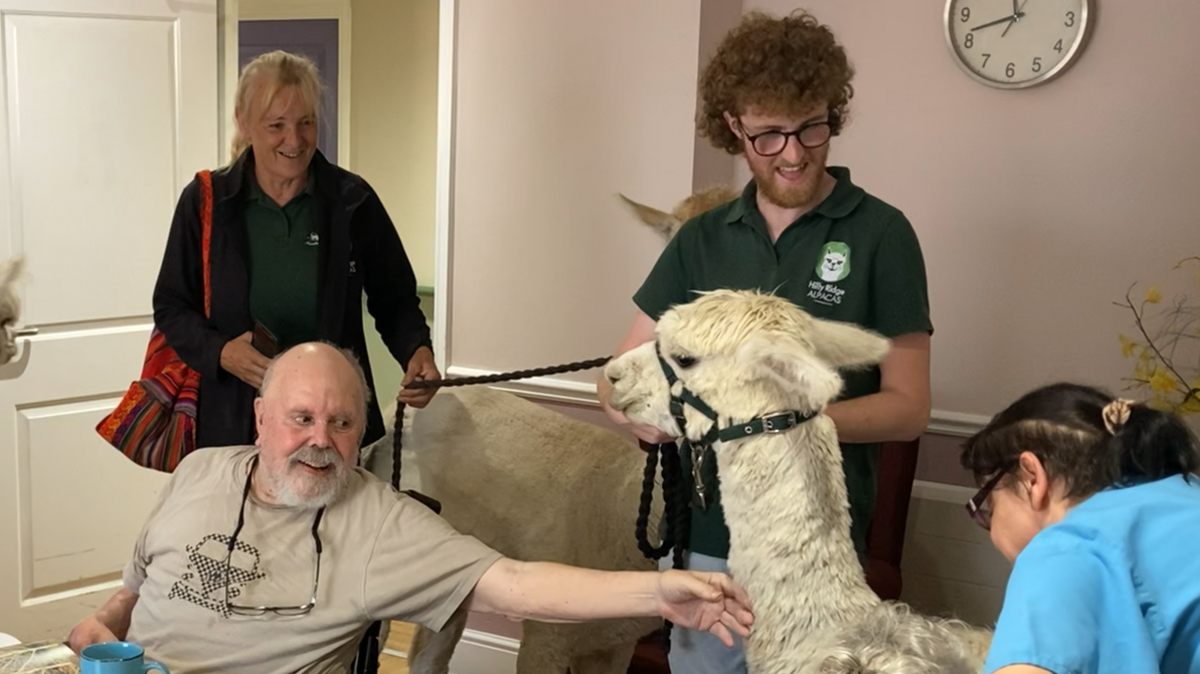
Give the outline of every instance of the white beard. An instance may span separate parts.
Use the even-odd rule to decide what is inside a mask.
[[[341,456],[333,449],[309,446],[302,449],[290,456],[281,475],[272,474],[265,470],[261,475],[263,486],[279,505],[311,509],[325,507],[335,502],[344,494],[349,483],[350,472]],[[301,462],[314,466],[333,466],[333,471],[325,475],[311,476],[293,474],[293,471],[302,470],[299,466]]]

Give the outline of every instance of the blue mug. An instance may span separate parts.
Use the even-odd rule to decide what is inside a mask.
[[[79,657],[81,674],[141,674],[153,670],[169,674],[169,669],[157,662],[144,662],[144,649],[133,643],[117,641],[90,645],[84,648]]]

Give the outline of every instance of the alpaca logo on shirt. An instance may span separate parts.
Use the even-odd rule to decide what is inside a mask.
[[[850,274],[850,247],[842,242],[831,241],[826,243],[821,251],[816,269],[816,272],[822,280],[828,283],[834,283],[844,279]]]
[[[223,534],[209,534],[197,543],[186,547],[188,558],[188,569],[172,587],[167,599],[181,599],[210,610],[227,618],[231,615],[227,603],[234,603],[247,584],[266,576],[260,569],[260,555],[257,549],[240,540],[236,541],[233,551],[229,550],[230,536]],[[228,601],[226,601],[226,590],[228,586]]]

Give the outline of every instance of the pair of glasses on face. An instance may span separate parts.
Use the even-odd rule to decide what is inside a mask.
[[[752,136],[747,131],[739,118],[738,123],[744,136],[751,144],[756,153],[762,156],[774,156],[779,154],[786,148],[789,138],[795,137],[800,146],[807,149],[815,149],[828,143],[833,133],[833,119],[804,124],[792,131],[769,130]]]
[[[295,606],[244,606],[231,603],[229,597],[230,572],[233,552],[245,521],[245,508],[258,458],[255,456],[249,469],[244,488],[236,527],[227,545],[227,555],[224,570],[224,607],[231,614],[247,616],[259,616],[269,613],[285,616],[297,616],[307,614],[315,607],[318,587],[322,546],[318,530],[325,508],[318,509],[312,525],[311,531],[315,546],[315,562],[311,598],[306,604]]]
[[[1001,470],[988,480],[972,498],[966,504],[967,513],[976,524],[985,530],[990,531],[992,514],[991,506],[987,502],[989,494],[993,491],[1000,481],[1008,472]]]

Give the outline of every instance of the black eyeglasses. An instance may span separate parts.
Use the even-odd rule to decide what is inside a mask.
[[[976,524],[985,530],[990,531],[992,511],[987,502],[987,498],[1007,472],[1006,470],[1000,470],[982,486],[978,492],[966,503],[967,513]]]
[[[833,134],[835,120],[832,116],[827,120],[805,124],[792,131],[772,130],[750,136],[739,118],[738,124],[746,138],[750,142],[756,153],[762,156],[774,156],[780,154],[785,148],[790,137],[795,137],[800,145],[807,149],[815,149],[828,143]]]
[[[224,571],[224,607],[228,613],[247,616],[259,616],[269,612],[285,616],[297,616],[309,613],[315,605],[319,579],[322,544],[318,533],[318,529],[325,507],[318,509],[311,530],[315,544],[316,558],[311,598],[307,603],[299,606],[242,606],[231,603],[229,599],[229,588],[232,554],[235,548],[238,536],[243,527],[245,508],[258,458],[256,455],[252,460],[245,484],[236,527],[227,545],[227,554]]]

